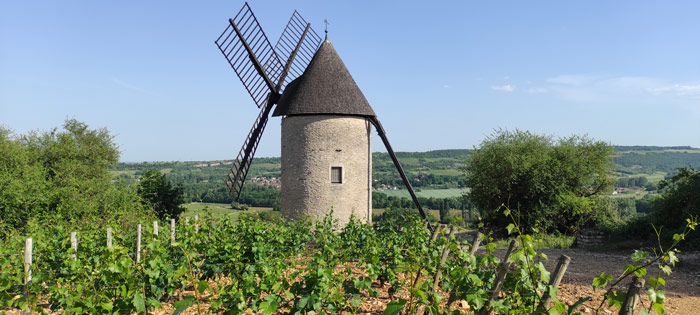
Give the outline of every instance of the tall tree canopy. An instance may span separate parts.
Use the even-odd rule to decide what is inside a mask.
[[[694,169],[689,167],[678,169],[678,173],[669,179],[661,181],[659,184],[661,195],[652,200],[652,216],[651,221],[658,227],[662,227],[671,231],[666,236],[681,232],[686,224],[686,219],[693,217],[697,218],[700,214],[700,171]],[[694,232],[691,236],[688,246],[692,246],[696,248],[700,248],[700,233]]]
[[[512,220],[496,212],[502,205],[510,209],[517,217],[521,226],[527,231],[537,226],[544,231],[553,231],[572,232],[594,216],[597,210],[595,196],[612,188],[613,179],[608,174],[611,164],[612,147],[604,142],[592,140],[585,136],[573,136],[556,140],[551,136],[534,134],[530,132],[517,130],[498,130],[488,137],[473,151],[464,169],[466,176],[466,184],[470,189],[467,197],[483,213],[486,221],[497,226],[506,226]]]
[[[116,217],[130,219],[135,219],[142,211],[135,188],[112,183],[112,176],[108,168],[118,163],[119,151],[107,129],[89,129],[87,125],[74,119],[68,119],[64,124],[62,130],[56,128],[46,132],[31,132],[25,135],[15,136],[9,130],[0,128],[0,226],[6,226],[21,230],[32,220],[61,220],[80,225],[86,222],[95,223],[105,222]]]
[[[182,186],[173,186],[165,174],[154,170],[148,170],[144,172],[138,187],[138,191],[145,204],[150,205],[160,219],[173,218],[177,218],[185,209],[181,206],[184,202],[184,195]]]

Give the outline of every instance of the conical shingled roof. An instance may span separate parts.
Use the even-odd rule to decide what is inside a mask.
[[[356,115],[361,116],[375,116],[374,112],[330,42],[325,40],[315,54],[307,68],[301,76],[289,83],[282,95],[272,116],[283,116],[321,114]]]

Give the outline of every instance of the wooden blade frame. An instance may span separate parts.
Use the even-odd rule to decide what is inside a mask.
[[[305,22],[301,16],[295,11],[277,46],[281,47],[280,42],[287,44],[298,38],[293,49],[283,51],[287,60],[283,67],[276,52],[271,45],[247,3],[246,2],[235,18],[229,20],[229,24],[225,30],[215,42],[250,94],[257,106],[262,108],[229,172],[225,181],[229,189],[229,193],[238,201],[256,150],[272,109],[280,97],[285,80],[292,78],[288,75],[300,51],[306,54],[310,52],[312,57],[320,42],[320,38],[311,28],[309,22],[305,25],[303,31],[299,32],[301,22]],[[308,65],[309,59],[300,59],[304,68]]]
[[[399,162],[387,137],[385,131],[383,127],[376,116],[369,117],[370,120],[377,130],[378,134],[382,140],[388,152],[408,191],[422,218],[426,220],[427,227],[432,233],[433,228],[428,220],[425,212],[420,204],[415,192],[406,175],[404,170]]]
[[[280,59],[286,61],[285,68],[287,69],[285,78],[277,83],[281,83],[280,88],[283,90],[289,82],[302,75],[322,42],[322,38],[310,27],[310,23],[306,22],[296,10],[295,10],[282,34],[275,45],[274,49]]]
[[[282,75],[284,67],[247,3],[243,7],[234,18],[229,19],[229,24],[224,31],[215,42],[220,51],[225,57],[259,108],[267,104],[268,95],[272,93],[277,94],[274,82]]]

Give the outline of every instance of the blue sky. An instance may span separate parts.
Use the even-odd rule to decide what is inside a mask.
[[[521,129],[558,136],[581,134],[618,145],[700,145],[700,2],[684,1],[436,1],[432,2],[344,1],[252,1],[250,5],[271,41],[277,40],[294,8],[322,34],[324,18],[329,20],[329,38],[382,122],[396,151],[419,151],[453,148],[473,148],[496,128]],[[7,1],[0,3],[0,123],[18,133],[59,127],[66,118],[76,118],[95,128],[106,127],[114,134],[124,162],[231,159],[236,155],[258,111],[213,42],[244,3],[239,1]],[[279,156],[280,147],[280,118],[271,119],[256,156]],[[374,151],[384,151],[380,141],[374,141]]]

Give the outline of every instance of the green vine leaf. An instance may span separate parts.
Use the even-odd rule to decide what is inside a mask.
[[[613,280],[612,275],[611,275],[604,272],[599,275],[595,277],[594,278],[592,282],[592,286],[597,289],[600,288],[604,288],[611,281]]]
[[[173,315],[177,315],[181,313],[191,306],[195,304],[195,301],[193,296],[188,296],[184,299],[180,300],[173,303],[173,307],[176,309],[173,311]]]
[[[407,301],[403,299],[398,300],[400,301],[393,301],[389,303],[383,313],[385,315],[396,315],[400,313],[403,309]]]
[[[133,301],[132,301],[134,306],[138,311],[145,312],[146,310],[145,305],[145,301],[143,296],[141,293],[137,293],[139,294],[134,295]]]
[[[570,306],[569,307],[566,314],[569,315],[575,314],[573,313],[578,310],[579,307],[583,305],[583,303],[587,302],[587,301],[591,300],[591,297],[584,297],[586,298],[581,298],[575,302],[575,303]]]
[[[646,258],[650,255],[648,251],[635,250],[635,252],[629,257],[635,262],[637,262]]]
[[[508,232],[509,235],[514,233],[515,230],[516,232],[516,228],[514,224],[513,223],[509,223],[511,224],[508,224],[506,228]]]

